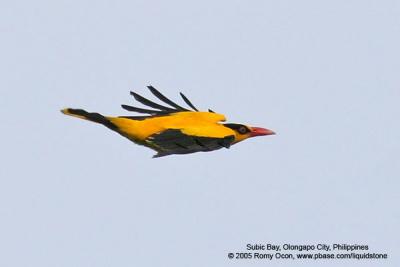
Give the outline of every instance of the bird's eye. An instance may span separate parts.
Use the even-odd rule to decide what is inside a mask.
[[[238,131],[240,134],[244,134],[248,132],[246,131],[248,131],[246,127],[242,126],[238,129]]]

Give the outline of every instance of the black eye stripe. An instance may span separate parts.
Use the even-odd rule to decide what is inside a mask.
[[[247,126],[240,124],[228,123],[223,125],[227,126],[226,127],[230,128],[235,131],[239,133],[240,134],[245,134],[250,132],[250,131]]]

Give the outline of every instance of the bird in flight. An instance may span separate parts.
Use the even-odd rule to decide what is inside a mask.
[[[60,111],[64,114],[101,124],[127,138],[137,144],[142,145],[154,150],[158,153],[152,157],[154,158],[166,156],[174,154],[186,154],[198,152],[205,152],[217,150],[223,148],[230,148],[230,146],[251,137],[270,135],[276,134],[271,130],[257,127],[252,127],[241,124],[233,123],[221,123],[226,121],[225,116],[217,113],[209,109],[208,111],[199,111],[185,95],[180,92],[180,95],[184,101],[191,109],[185,108],[177,104],[166,97],[152,86],[147,86],[151,93],[161,101],[169,106],[159,104],[145,98],[134,92],[130,94],[139,102],[148,107],[142,108],[125,105],[121,107],[128,111],[146,114],[141,116],[120,116],[116,117],[104,116],[98,113],[88,112],[82,109],[77,109],[67,108]]]

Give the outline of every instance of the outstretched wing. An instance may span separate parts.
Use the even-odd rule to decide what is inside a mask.
[[[218,138],[212,137],[205,137],[185,134],[181,130],[175,129],[169,129],[162,132],[155,134],[151,136],[146,139],[146,143],[153,148],[159,152],[153,157],[159,157],[166,156],[172,154],[186,154],[198,152],[204,152],[216,150],[224,147],[228,149],[234,140],[234,136],[230,135],[225,137]]]
[[[182,92],[180,95],[184,101],[191,109],[185,108],[177,104],[165,96],[160,92],[152,86],[147,86],[147,87],[153,95],[164,103],[169,106],[162,105],[154,102],[134,92],[129,92],[137,101],[146,106],[152,108],[152,109],[136,107],[128,105],[121,105],[123,109],[130,111],[145,114],[149,114],[146,116],[124,116],[125,118],[138,119],[145,119],[149,117],[169,115],[173,113],[189,111],[199,111],[186,96]],[[209,110],[210,113],[214,111]]]

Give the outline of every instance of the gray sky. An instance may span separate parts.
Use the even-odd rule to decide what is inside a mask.
[[[226,253],[245,251],[246,243],[309,244],[317,242],[332,243],[367,244],[372,252],[387,252],[391,259],[384,261],[328,261],[312,262],[313,266],[336,266],[340,264],[371,266],[400,266],[399,249],[400,105],[400,3],[396,1],[170,1],[7,1],[0,10],[0,70],[3,76],[0,80],[2,121],[0,184],[0,266],[195,266],[262,266],[279,262],[229,260]],[[279,135],[248,140],[227,150],[151,160],[152,151],[135,145],[104,127],[64,116],[58,111],[65,107],[77,107],[110,115],[128,115],[118,105],[133,103],[129,90],[149,95],[144,86],[151,84],[176,101],[181,90],[198,106],[225,114],[230,121],[274,129]],[[301,261],[280,261],[279,266],[295,266],[308,263]]]

